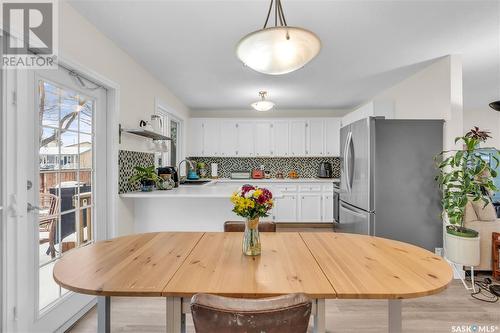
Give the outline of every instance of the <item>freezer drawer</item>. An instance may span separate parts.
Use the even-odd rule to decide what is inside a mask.
[[[340,201],[339,206],[339,221],[335,224],[335,228],[337,232],[353,233],[360,234],[369,235],[373,235],[374,214],[363,210],[361,210],[342,201]]]

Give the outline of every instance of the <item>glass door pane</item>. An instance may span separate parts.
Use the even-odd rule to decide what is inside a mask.
[[[92,225],[93,203],[94,145],[93,137],[95,100],[65,87],[43,80],[38,80],[39,97],[38,104],[40,122],[39,139],[39,203],[40,207],[38,219],[39,267],[39,310],[43,309],[59,299],[65,292],[53,281],[52,272],[55,261],[66,252],[83,245],[94,239]]]

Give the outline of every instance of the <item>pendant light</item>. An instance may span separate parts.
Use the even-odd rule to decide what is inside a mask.
[[[496,111],[500,111],[500,99],[499,101],[495,101],[490,103],[489,105],[492,109]]]
[[[321,48],[321,42],[317,35],[310,31],[303,28],[288,26],[283,11],[281,0],[271,0],[266,19],[263,28],[253,32],[243,37],[239,42],[236,49],[237,57],[247,66],[258,72],[271,75],[278,75],[290,73],[301,68],[318,55]],[[274,4],[274,27],[267,27],[268,22],[273,8]]]
[[[261,112],[270,111],[275,105],[275,103],[266,99],[267,92],[265,91],[260,91],[259,94],[261,98],[261,100],[253,103],[251,105],[255,110]]]

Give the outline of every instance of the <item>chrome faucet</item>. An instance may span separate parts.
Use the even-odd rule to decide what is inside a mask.
[[[180,173],[181,169],[180,168],[182,163],[185,162],[188,164],[191,169],[195,169],[195,166],[194,161],[187,159],[183,159],[185,160],[180,161],[178,165],[179,179],[180,181],[182,177]],[[189,170],[186,169],[186,174],[185,178],[187,178],[187,177]]]

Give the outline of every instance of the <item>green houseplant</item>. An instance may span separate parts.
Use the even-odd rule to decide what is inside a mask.
[[[494,183],[493,178],[497,176],[496,172],[484,158],[484,152],[485,148],[480,148],[480,144],[490,138],[489,132],[479,130],[476,126],[463,136],[455,138],[455,143],[462,142],[464,148],[460,150],[448,151],[441,152],[440,157],[444,155],[444,159],[438,166],[440,173],[436,178],[443,193],[442,203],[444,212],[447,216],[450,224],[446,226],[447,233],[462,237],[476,237],[478,233],[471,229],[466,228],[464,224],[464,218],[465,208],[469,200],[478,201],[483,201],[485,205],[489,203],[489,192],[498,190]],[[498,167],[499,162],[497,157],[493,156]]]
[[[446,232],[444,238],[444,249],[446,258],[454,263],[472,267],[478,265],[480,261],[480,238],[478,232],[466,227],[464,219],[466,207],[469,200],[484,202],[485,207],[489,202],[489,192],[497,191],[493,179],[497,175],[495,170],[498,165],[498,158],[493,155],[496,165],[493,169],[484,157],[490,149],[480,148],[480,144],[486,142],[489,137],[489,132],[482,131],[475,127],[464,135],[455,139],[455,143],[463,142],[463,149],[442,152],[438,157],[441,161],[438,166],[440,172],[436,179],[443,192],[442,204],[443,208],[443,217],[446,226]]]
[[[129,178],[129,184],[134,184],[139,181],[141,186],[141,191],[146,192],[152,191],[155,185],[160,179],[155,170],[155,166],[153,165],[148,167],[136,166],[134,168],[135,174]]]

